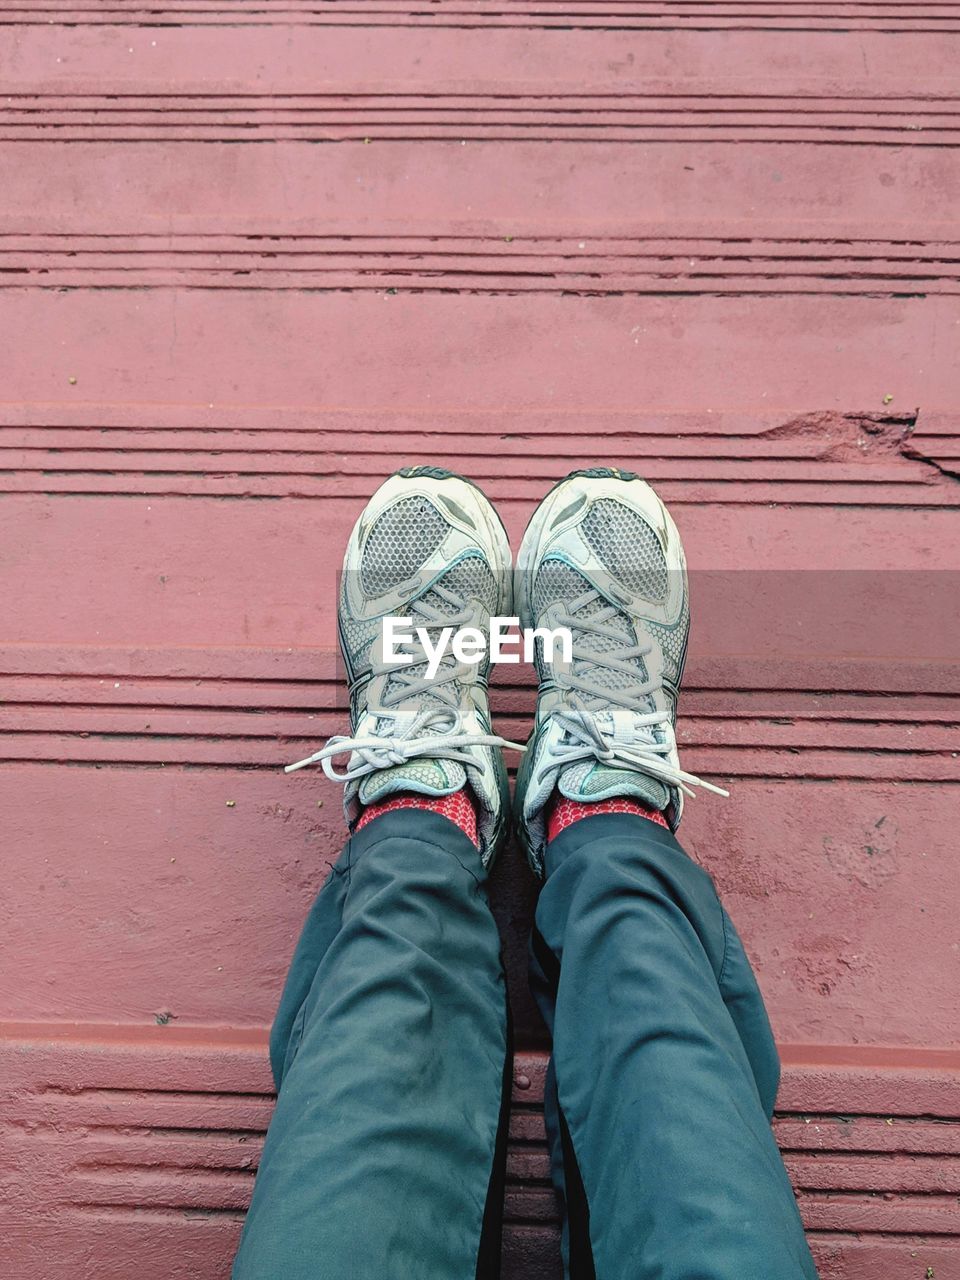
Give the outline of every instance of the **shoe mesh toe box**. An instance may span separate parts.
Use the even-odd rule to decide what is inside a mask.
[[[383,594],[412,576],[440,546],[448,530],[448,525],[438,510],[427,498],[420,495],[412,495],[400,499],[377,517],[366,541],[361,564],[361,582],[363,589],[373,595]]]
[[[661,604],[666,600],[668,591],[668,573],[665,555],[656,532],[638,512],[614,499],[602,498],[592,504],[580,527],[583,538],[606,571],[631,592],[652,603]]]

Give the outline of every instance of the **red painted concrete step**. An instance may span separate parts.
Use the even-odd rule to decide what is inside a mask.
[[[373,27],[471,30],[504,27],[527,29],[701,30],[878,31],[917,31],[950,32],[960,29],[960,13],[955,3],[881,3],[876,0],[846,0],[839,4],[777,0],[759,4],[746,0],[696,0],[692,3],[664,0],[639,5],[628,0],[591,0],[572,6],[562,0],[536,0],[494,7],[481,0],[433,0],[428,10],[403,0],[343,0],[335,5],[316,3],[312,0],[235,0],[228,6],[213,0],[172,0],[161,10],[142,3],[104,0],[99,4],[62,0],[2,0],[0,23],[45,25],[51,23],[193,27],[247,24],[259,26]]]
[[[120,1021],[142,1025],[164,1008],[188,1023],[263,1027],[270,1022],[299,927],[344,839],[338,799],[331,786],[280,777],[278,761],[300,758],[312,740],[256,739],[257,726],[241,726],[251,740],[219,741],[168,721],[163,739],[143,742],[134,713],[103,734],[91,716],[80,716],[70,735],[16,734],[36,759],[4,762],[0,787],[13,859],[6,870],[4,1009],[14,1019]],[[953,788],[935,777],[909,776],[916,761],[891,753],[890,769],[876,777],[840,778],[817,762],[805,770],[797,748],[773,752],[747,747],[716,752],[692,747],[689,759],[734,792],[724,806],[697,806],[685,821],[684,842],[694,856],[713,873],[757,963],[777,1034],[792,1043],[858,1043],[868,1045],[943,1045],[960,1010],[955,977],[955,850],[952,836]],[[511,970],[521,1044],[543,1043],[543,1032],[525,993],[526,913],[535,887],[516,850],[506,855],[495,876],[495,903],[514,956]],[[911,731],[901,723],[889,731],[894,742]],[[939,769],[951,753],[941,734]]]
[[[423,458],[470,475],[497,503],[538,500],[549,480],[604,457],[642,473],[672,507],[741,504],[761,497],[796,506],[946,508],[954,506],[960,459],[960,419],[947,415],[875,413],[871,414],[739,415],[584,413],[565,416],[515,413],[419,415],[374,410],[368,414],[324,414],[321,431],[312,412],[276,410],[268,415],[201,409],[160,410],[142,406],[84,406],[73,410],[48,406],[0,410],[0,492],[133,496],[367,498],[373,478]],[[351,449],[345,451],[337,430],[350,431]],[[490,437],[497,441],[497,457],[491,456]]]
[[[111,1278],[126,1275],[204,1280],[227,1275],[272,1105],[263,1038],[258,1034],[200,1032],[184,1027],[121,1030],[50,1026],[42,1040],[29,1025],[5,1024],[0,1044],[4,1073],[15,1093],[4,1123],[2,1238],[0,1258],[13,1274],[41,1274],[51,1256],[72,1274],[87,1274],[90,1258],[102,1259],[97,1273]],[[776,1129],[823,1280],[910,1280],[928,1270],[949,1278],[960,1264],[960,1245],[951,1235],[960,1178],[960,1099],[957,1054],[884,1054],[825,1048],[814,1054],[788,1048]],[[533,1279],[557,1275],[557,1224],[545,1147],[541,1107],[545,1061],[542,1055],[522,1054],[515,1061],[506,1200],[505,1254],[509,1271]],[[37,1132],[56,1133],[57,1141],[37,1144]]]

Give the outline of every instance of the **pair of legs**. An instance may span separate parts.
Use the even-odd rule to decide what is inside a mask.
[[[498,1276],[507,1108],[511,1075],[507,1004],[497,930],[489,910],[478,849],[453,823],[435,813],[410,809],[382,814],[351,839],[310,914],[290,970],[270,1044],[278,1098],[235,1268],[233,1280],[469,1280]],[[779,1065],[764,1007],[743,949],[706,873],[691,861],[668,830],[634,814],[599,814],[575,823],[546,845],[546,871],[531,948],[531,983],[554,1040],[546,1109],[553,1177],[564,1208],[564,1251],[571,1280],[801,1280],[816,1275],[770,1123]]]
[[[494,509],[475,486],[436,467],[403,470],[380,487],[357,522],[348,545],[338,607],[341,647],[350,688],[352,729],[292,768],[317,762],[345,787],[345,812],[353,834],[311,913],[291,967],[270,1045],[278,1098],[234,1271],[236,1280],[491,1280],[499,1274],[511,1049],[499,939],[485,893],[486,872],[504,841],[511,806],[502,746],[523,751],[513,805],[519,836],[543,884],[531,945],[531,985],[554,1041],[545,1105],[553,1178],[563,1209],[565,1267],[573,1280],[816,1280],[794,1199],[770,1126],[779,1067],[763,1003],[742,946],[706,874],[685,855],[673,833],[693,787],[720,790],[681,769],[674,725],[689,628],[688,586],[679,533],[656,494],[639,477],[606,467],[575,473],[548,494],[531,519],[513,572],[510,544]],[[486,690],[490,662],[472,666],[454,652],[434,668],[426,658],[441,633],[458,629],[489,635],[490,621],[515,609],[522,625],[568,632],[568,652],[535,649],[539,693],[534,727],[525,749],[494,734]],[[387,660],[383,627],[395,615],[423,628],[400,668]]]

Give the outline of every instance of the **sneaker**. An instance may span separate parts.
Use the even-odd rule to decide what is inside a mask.
[[[345,784],[344,810],[351,829],[366,806],[402,792],[440,797],[468,787],[477,809],[481,857],[488,866],[503,840],[510,800],[501,747],[510,743],[492,733],[487,692],[488,658],[475,665],[458,662],[449,648],[432,679],[427,676],[427,653],[417,640],[402,647],[414,660],[405,667],[385,664],[382,620],[387,616],[412,618],[413,628],[424,627],[434,645],[442,628],[477,627],[489,639],[489,616],[512,613],[511,552],[503,525],[489,501],[474,484],[438,467],[414,467],[401,470],[378,488],[354,526],[345,555],[339,597],[339,639],[349,687],[352,734],[335,736],[314,755],[287,768],[288,772],[319,762],[329,778]],[[332,763],[340,756],[349,757],[341,772]]]
[[[545,807],[555,791],[577,802],[629,796],[664,814],[672,830],[679,824],[684,796],[698,785],[721,794],[727,793],[680,770],[675,733],[676,709],[689,632],[688,584],[681,540],[670,515],[651,487],[632,473],[599,467],[571,474],[551,491],[536,510],[524,535],[517,562],[518,608],[522,627],[569,628],[573,640],[569,662],[556,647],[549,662],[538,640],[536,650],[539,693],[535,726],[520,768],[515,805],[521,838],[534,869],[542,874],[545,839]]]

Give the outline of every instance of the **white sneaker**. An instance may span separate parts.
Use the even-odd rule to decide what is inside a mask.
[[[564,662],[557,648],[549,663],[537,644],[537,668],[540,682],[536,721],[520,770],[515,803],[520,837],[535,869],[542,874],[546,805],[554,790],[573,800],[591,801],[627,795],[665,814],[672,829],[679,823],[684,795],[697,785],[724,795],[724,791],[681,770],[675,737],[676,707],[689,633],[688,585],[682,543],[670,515],[651,487],[631,473],[606,467],[572,473],[542,500],[524,535],[517,562],[518,606],[522,627],[569,628],[572,634],[572,661]]]
[[[512,744],[492,733],[487,692],[488,658],[475,665],[458,662],[449,648],[432,679],[427,676],[427,654],[418,641],[403,646],[415,659],[410,666],[385,665],[382,621],[385,616],[410,617],[435,643],[441,627],[475,627],[486,635],[489,655],[489,618],[512,613],[511,555],[506,532],[492,505],[474,484],[443,469],[423,466],[403,469],[378,488],[356,523],[345,554],[339,601],[339,637],[349,685],[352,734],[335,736],[315,755],[288,767],[288,771],[319,761],[328,777],[345,784],[344,809],[351,828],[365,806],[402,791],[440,797],[468,786],[476,802],[481,856],[488,866],[506,834],[509,793],[501,746]],[[332,765],[335,756],[350,757],[341,772]]]

